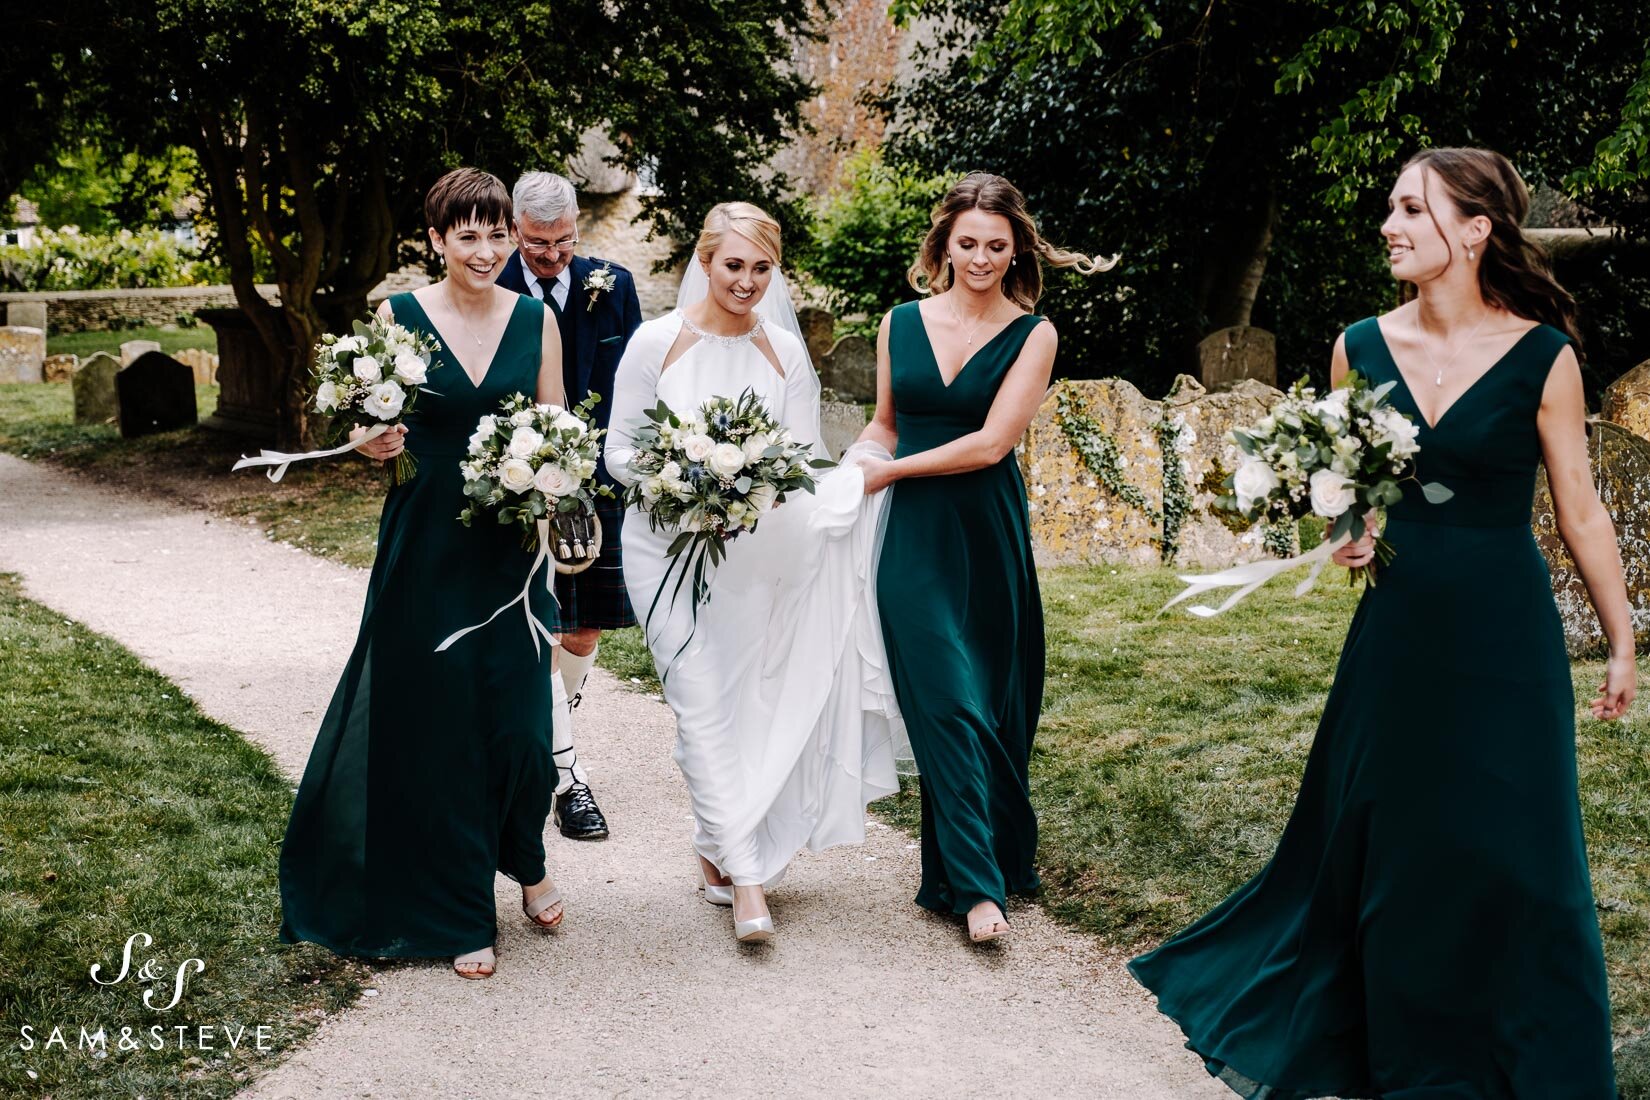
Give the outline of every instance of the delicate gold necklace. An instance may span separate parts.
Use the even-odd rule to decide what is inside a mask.
[[[1452,366],[1462,350],[1471,343],[1483,326],[1492,310],[1486,309],[1473,329],[1464,340],[1459,343],[1441,366],[1432,355],[1425,339],[1425,332],[1420,319],[1421,311],[1418,304],[1415,313],[1415,326],[1418,340],[1429,363],[1435,370],[1435,387],[1441,387],[1444,369]]]
[[[483,346],[482,338],[476,334],[473,327],[454,301],[450,288],[450,281],[444,285],[444,294],[449,306],[478,347]]]
[[[985,314],[976,320],[972,327],[965,327],[961,314],[952,300],[952,295],[946,294],[946,300],[949,308],[959,328],[964,330],[966,344],[972,347],[974,336],[985,321],[989,319],[992,310],[988,308]]]

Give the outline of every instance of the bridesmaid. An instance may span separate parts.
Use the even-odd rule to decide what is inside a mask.
[[[1040,886],[1034,864],[1038,826],[1029,799],[1028,762],[1041,702],[1044,665],[1043,617],[1031,549],[1027,499],[1013,452],[1046,395],[1057,347],[1055,326],[1031,312],[1042,292],[1042,262],[1090,273],[1111,267],[1043,241],[1018,189],[1000,176],[975,172],[956,184],[936,207],[910,282],[928,297],[896,307],[880,323],[877,412],[859,439],[886,447],[893,461],[864,460],[867,494],[899,481],[890,501],[876,588],[897,697],[921,777],[922,883],[915,902],[937,912],[965,914],[971,940],[982,943],[1010,932],[1003,913],[1007,892],[1031,892]]]
[[[361,445],[362,453],[385,462],[407,447],[420,461],[417,476],[387,493],[360,634],[313,747],[294,806],[280,860],[284,942],[313,941],[344,955],[379,957],[455,956],[453,969],[464,978],[490,978],[495,968],[495,871],[521,883],[524,913],[538,925],[552,928],[562,919],[560,896],[547,874],[542,836],[553,792],[551,649],[537,654],[526,630],[499,622],[438,655],[434,649],[451,631],[483,620],[518,592],[530,560],[514,532],[495,525],[462,526],[455,518],[464,501],[460,464],[477,421],[511,392],[535,393],[538,402],[562,402],[560,335],[540,301],[493,286],[510,249],[511,201],[499,179],[471,168],[441,176],[424,200],[431,244],[446,266],[446,278],[416,292],[394,295],[379,314],[439,339],[442,350],[408,426]],[[554,628],[555,605],[540,591],[533,613]]]
[[[1386,535],[1398,552],[1354,615],[1292,815],[1270,864],[1203,919],[1130,967],[1213,1073],[1244,1097],[1290,1100],[1321,1096],[1545,1100],[1614,1100],[1607,984],[1577,795],[1574,688],[1547,568],[1531,533],[1530,514],[1538,465],[1545,463],[1561,536],[1580,570],[1611,646],[1606,674],[1589,709],[1598,720],[1622,717],[1636,694],[1634,642],[1615,532],[1590,479],[1573,302],[1521,231],[1529,192],[1506,158],[1484,149],[1433,149],[1413,157],[1396,182],[1383,228],[1391,269],[1410,301],[1347,329],[1333,351],[1333,379],[1355,369],[1376,384],[1395,383],[1394,400],[1420,427],[1419,479],[1451,486],[1454,499],[1434,506],[1412,492],[1388,512]],[[1374,553],[1369,538],[1336,552],[1342,566],[1368,565]]]

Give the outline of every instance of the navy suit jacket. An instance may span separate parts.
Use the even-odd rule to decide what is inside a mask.
[[[562,322],[564,333],[570,326],[573,332],[573,353],[563,358],[564,387],[569,405],[576,405],[591,393],[599,393],[602,399],[593,412],[596,426],[604,429],[609,426],[617,367],[630,338],[643,321],[634,279],[625,267],[602,260],[575,256],[570,264],[571,284]],[[519,250],[508,259],[496,281],[498,285],[521,294],[529,293]],[[617,279],[613,290],[600,293],[592,306],[589,291],[582,289],[587,276],[602,266],[609,267]],[[600,474],[606,481],[604,464]]]

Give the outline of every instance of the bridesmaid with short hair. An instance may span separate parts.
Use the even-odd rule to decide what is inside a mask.
[[[1393,390],[1393,403],[1419,425],[1418,479],[1451,487],[1453,499],[1430,505],[1417,490],[1387,511],[1385,535],[1398,554],[1363,595],[1350,627],[1293,812],[1270,864],[1205,917],[1131,966],[1213,1074],[1249,1100],[1298,1100],[1322,1096],[1470,1100],[1615,1100],[1607,979],[1577,796],[1574,684],[1547,566],[1530,530],[1537,469],[1545,464],[1560,534],[1581,572],[1610,644],[1607,672],[1589,709],[1598,720],[1624,716],[1636,692],[1635,642],[1615,532],[1592,484],[1573,302],[1520,229],[1530,201],[1525,185],[1506,158],[1485,149],[1431,149],[1411,158],[1393,188],[1383,232],[1391,268],[1409,300],[1391,312],[1353,324],[1335,345],[1331,373],[1338,383],[1352,370]],[[1336,551],[1339,565],[1369,566],[1375,551],[1370,537]]]
[[[1010,932],[1004,914],[1007,894],[1036,891],[1037,821],[1030,801],[1028,764],[1041,704],[1044,669],[1043,618],[1030,538],[1028,502],[1014,452],[1048,391],[1058,343],[1054,325],[1033,312],[1042,291],[1042,264],[1092,273],[1112,265],[1054,247],[1042,238],[1019,190],[1001,176],[975,172],[958,182],[936,207],[910,281],[926,298],[900,305],[883,317],[879,334],[877,409],[860,439],[886,447],[893,461],[864,460],[868,494],[893,484],[876,587],[890,666],[921,780],[921,886],[915,901],[929,910],[964,915],[973,942],[994,940]]]

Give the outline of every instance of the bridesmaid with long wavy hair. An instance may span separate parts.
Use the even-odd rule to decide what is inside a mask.
[[[885,640],[899,704],[922,777],[921,886],[915,901],[936,912],[965,914],[971,940],[981,943],[1007,934],[1006,895],[1037,890],[1037,821],[1030,801],[1028,764],[1041,704],[1044,669],[1043,618],[1030,540],[1027,497],[1013,452],[1048,390],[1057,347],[1054,325],[1033,312],[1043,289],[1042,264],[1092,273],[1112,265],[1054,247],[1042,238],[1019,190],[1000,176],[976,172],[958,182],[938,204],[910,279],[926,298],[898,306],[883,318],[879,335],[877,409],[861,438],[891,451],[893,461],[864,461],[867,493],[894,484],[876,583]]]
[[[1387,512],[1385,534],[1398,553],[1355,612],[1292,814],[1270,864],[1208,915],[1131,966],[1213,1074],[1250,1100],[1298,1100],[1322,1096],[1468,1100],[1614,1100],[1609,998],[1577,791],[1574,687],[1548,570],[1529,523],[1538,466],[1545,464],[1560,534],[1579,568],[1610,644],[1607,671],[1589,708],[1596,719],[1621,718],[1636,694],[1634,638],[1615,531],[1591,481],[1574,304],[1520,228],[1530,203],[1524,183],[1502,155],[1483,149],[1431,149],[1411,158],[1393,188],[1383,232],[1392,273],[1405,286],[1404,305],[1349,327],[1334,348],[1332,378],[1357,370],[1375,385],[1393,384],[1393,402],[1420,426],[1417,478],[1450,486],[1453,499],[1430,505],[1415,491]],[[1368,566],[1375,550],[1369,537],[1335,553],[1346,567]]]

